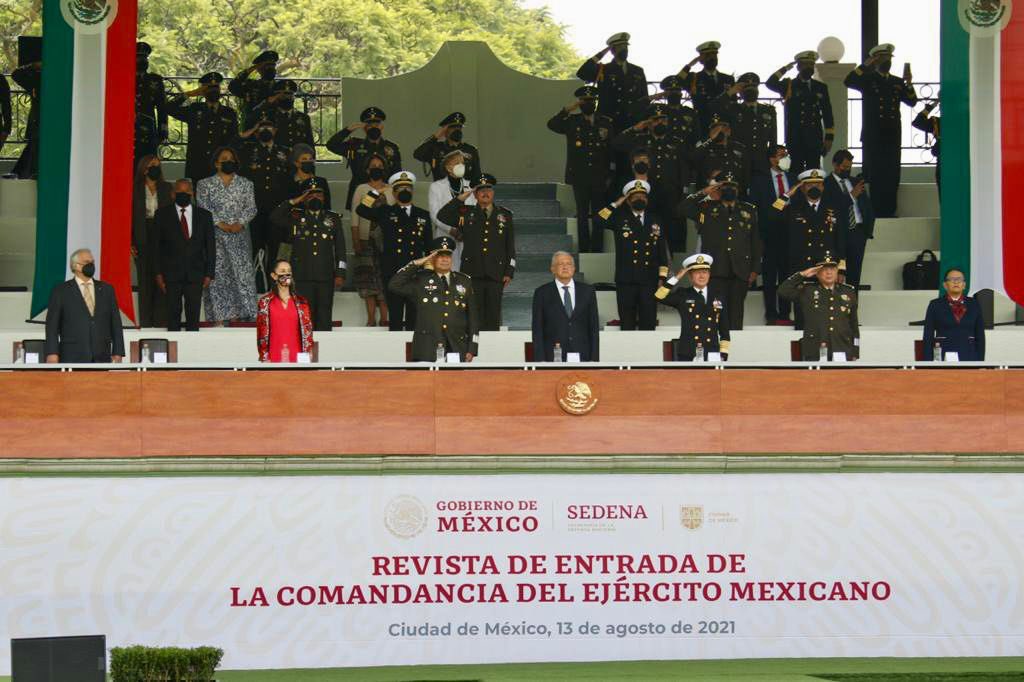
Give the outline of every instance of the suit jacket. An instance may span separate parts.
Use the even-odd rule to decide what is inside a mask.
[[[926,313],[924,331],[924,360],[934,360],[933,346],[936,341],[940,342],[943,353],[957,352],[960,361],[983,361],[985,357],[985,327],[981,307],[976,299],[968,296],[963,297],[966,307],[966,313],[958,324],[946,297],[944,295],[930,302]]]
[[[598,309],[595,289],[590,285],[575,281],[575,299],[572,316],[566,315],[561,293],[555,282],[551,281],[535,289],[533,299],[532,332],[535,361],[553,362],[553,350],[555,341],[559,343],[563,353],[563,360],[568,352],[579,353],[582,361],[599,361],[599,324]]]
[[[206,277],[215,278],[216,252],[212,212],[199,207],[193,203],[192,208],[192,234],[190,239],[185,239],[180,222],[180,210],[175,203],[159,209],[155,215],[157,229],[160,241],[159,250],[159,272],[167,282],[199,283]]]
[[[125,356],[125,351],[121,319],[114,289],[110,284],[93,279],[95,302],[94,315],[90,315],[77,281],[73,278],[54,287],[49,300],[46,321],[45,355],[58,354],[62,363],[77,363],[110,362],[112,355]]]
[[[840,224],[845,224],[848,219],[849,207],[855,199],[840,186],[834,175],[830,173],[825,179],[823,201],[836,209],[837,217]],[[866,191],[860,194],[855,200],[861,215],[862,221],[861,225],[868,239],[873,237],[875,218],[871,201]]]
[[[784,215],[774,208],[773,204],[779,196],[773,173],[769,169],[768,173],[757,173],[752,176],[749,199],[757,208],[759,231],[763,241],[767,241],[780,231],[785,229]],[[785,173],[788,183],[787,190],[797,184],[798,180],[795,174]]]
[[[147,244],[146,221],[146,194],[145,181],[141,179],[136,179],[133,185],[132,220],[132,245],[141,252],[145,251],[147,246],[154,248],[159,245],[153,244]],[[157,201],[158,209],[173,203],[173,185],[169,182],[161,180],[157,182]]]

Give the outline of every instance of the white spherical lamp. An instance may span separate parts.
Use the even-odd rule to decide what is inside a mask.
[[[828,36],[821,40],[817,49],[821,60],[828,63],[836,63],[841,60],[845,52],[845,47],[841,40],[834,36]]]

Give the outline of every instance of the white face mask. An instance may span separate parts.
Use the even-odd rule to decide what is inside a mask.
[[[779,169],[785,172],[789,172],[791,165],[791,160],[789,156],[787,156],[780,159],[778,163]]]
[[[465,165],[460,163],[453,166],[452,169],[452,173],[453,177],[460,179],[464,177],[466,168],[465,169]]]

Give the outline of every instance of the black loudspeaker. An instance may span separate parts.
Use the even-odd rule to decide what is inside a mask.
[[[56,637],[11,639],[12,682],[104,682],[106,678],[106,656],[105,635]]]
[[[18,36],[18,65],[22,66],[33,63],[42,61],[42,37],[38,36]]]

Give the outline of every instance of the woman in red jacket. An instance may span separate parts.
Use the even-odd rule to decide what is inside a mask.
[[[271,291],[259,298],[257,317],[257,341],[260,362],[296,362],[298,353],[313,353],[313,330],[308,300],[293,293],[292,267],[288,261],[282,259],[275,262],[271,274],[274,285]]]

